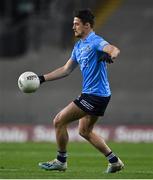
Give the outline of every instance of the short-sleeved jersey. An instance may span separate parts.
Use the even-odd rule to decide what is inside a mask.
[[[94,95],[106,97],[110,96],[111,94],[110,88],[107,75],[107,65],[105,61],[100,61],[103,52],[103,48],[107,45],[110,44],[101,37],[95,34],[95,32],[91,32],[87,37],[85,40],[80,39],[75,45],[71,55],[71,59],[79,64],[81,72],[82,72],[83,82],[82,93],[92,94]]]

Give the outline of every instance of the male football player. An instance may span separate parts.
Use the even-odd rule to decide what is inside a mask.
[[[99,116],[103,116],[111,97],[111,92],[107,75],[107,63],[112,63],[119,56],[120,50],[115,46],[111,44],[98,35],[96,35],[93,29],[94,27],[94,14],[89,9],[81,10],[75,12],[73,22],[73,29],[75,37],[79,38],[78,42],[74,46],[72,53],[69,59],[65,65],[49,73],[39,76],[41,83],[48,81],[56,80],[68,76],[78,65],[82,73],[83,82],[81,95],[80,95],[73,101],[57,114],[53,121],[55,128],[57,144],[58,151],[57,152],[57,157],[53,161],[47,162],[43,162],[39,163],[40,167],[47,170],[56,170],[63,171],[67,169],[67,146],[69,137],[68,135],[67,128],[68,124],[74,121],[79,120],[79,134],[84,138],[105,156],[108,160],[108,166],[106,170],[107,173],[111,173],[116,172],[121,170],[124,166],[123,162],[114,154],[110,148],[106,143],[105,140],[93,131],[94,126],[97,121]]]

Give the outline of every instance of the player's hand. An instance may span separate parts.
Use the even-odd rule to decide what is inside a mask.
[[[45,83],[45,79],[43,75],[38,76],[39,78],[40,83],[41,85],[44,81]]]
[[[105,61],[110,64],[114,62],[112,58],[108,53],[104,52],[103,51],[102,57],[101,55],[100,61]]]

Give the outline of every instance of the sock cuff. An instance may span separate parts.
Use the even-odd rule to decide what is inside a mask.
[[[112,155],[112,151],[106,155],[104,156],[108,157],[111,153]]]
[[[117,156],[113,153],[112,153],[107,156],[108,160],[110,160],[115,157]]]
[[[63,154],[68,152],[66,151],[62,151],[58,150],[57,152]]]
[[[67,152],[65,151],[57,151],[57,155],[63,157],[68,157]]]
[[[118,157],[112,152],[110,153],[106,156],[106,157],[110,163],[114,163],[118,161]]]

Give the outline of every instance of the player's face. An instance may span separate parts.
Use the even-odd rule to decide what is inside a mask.
[[[75,36],[75,37],[82,38],[86,35],[86,30],[87,32],[86,28],[86,24],[85,26],[80,19],[76,17],[75,16],[73,23],[73,28]]]

